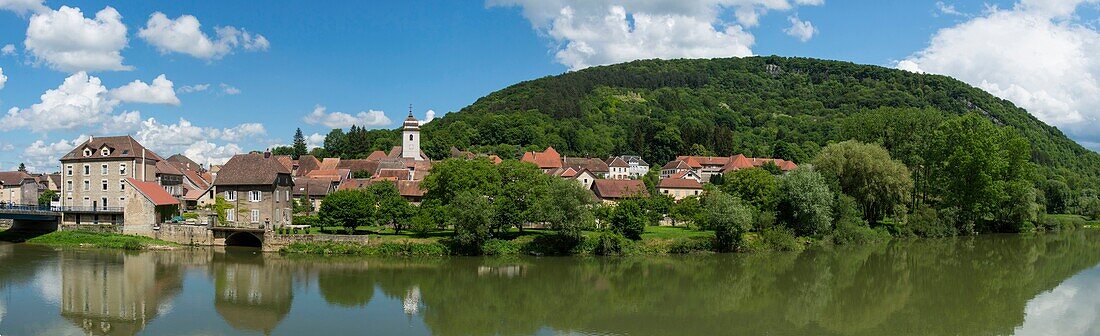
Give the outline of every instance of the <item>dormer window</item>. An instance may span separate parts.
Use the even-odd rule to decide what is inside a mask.
[[[83,152],[83,156],[86,157],[90,157],[92,154],[92,150],[89,148],[85,148]]]
[[[110,154],[110,148],[106,147],[103,147],[101,150],[101,156],[109,156]]]

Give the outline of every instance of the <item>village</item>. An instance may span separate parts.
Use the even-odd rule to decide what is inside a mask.
[[[269,151],[234,155],[226,164],[204,166],[181,154],[164,157],[145,147],[131,136],[93,136],[60,158],[61,172],[44,174],[20,170],[0,173],[0,209],[35,208],[61,213],[56,229],[117,233],[144,236],[187,244],[261,246],[283,230],[308,229],[308,225],[295,225],[295,216],[316,212],[329,194],[341,190],[363,189],[375,183],[392,183],[404,199],[412,205],[419,205],[426,192],[421,183],[432,171],[434,161],[420,149],[420,122],[410,113],[402,126],[402,145],[393,147],[389,152],[375,151],[364,159],[319,158],[304,154],[296,159],[288,155],[274,155]],[[533,165],[547,175],[576,182],[603,204],[611,206],[624,199],[651,196],[642,178],[654,168],[640,156],[626,155],[601,158],[563,156],[551,146],[544,150],[524,152],[518,161]],[[771,165],[784,172],[796,169],[796,163],[780,159],[752,158],[736,155],[729,157],[679,156],[660,167],[656,192],[677,201],[703,195],[704,185],[717,176],[738,170]],[[452,147],[450,159],[461,160],[483,159],[499,165],[506,158],[463,151]],[[210,208],[219,201],[229,203],[222,220]]]

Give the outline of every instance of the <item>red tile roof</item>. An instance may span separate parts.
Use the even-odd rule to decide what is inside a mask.
[[[155,168],[156,174],[169,175],[184,175],[184,173],[174,165],[170,164],[166,161],[156,161]]]
[[[304,176],[313,170],[320,169],[320,162],[314,156],[310,155],[301,155],[298,160],[299,164],[298,170],[295,172],[295,176]]]
[[[648,197],[648,191],[642,180],[617,180],[599,179],[594,181],[592,189],[596,196],[602,199],[617,199],[637,196]]]
[[[137,180],[133,178],[127,178],[127,180],[132,187],[157,206],[166,205],[174,205],[179,204],[179,201],[171,195],[158,184],[155,182],[145,182]]]
[[[373,151],[366,159],[366,160],[373,161],[380,160],[384,158],[387,158],[387,154],[385,152],[381,151]]]
[[[658,185],[658,188],[683,189],[703,189],[702,185],[697,181],[693,179],[679,179],[667,178],[661,180]]]
[[[339,159],[341,158],[324,158],[321,162],[320,168],[318,169],[325,170],[330,170],[337,169],[341,160]]]
[[[547,169],[560,168],[563,166],[560,154],[550,146],[544,152],[525,152],[520,161],[533,163],[537,165],[542,169]]]

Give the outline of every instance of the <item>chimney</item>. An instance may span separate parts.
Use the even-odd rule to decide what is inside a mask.
[[[263,153],[263,157],[266,159],[271,158],[271,153],[270,151],[266,151]]]

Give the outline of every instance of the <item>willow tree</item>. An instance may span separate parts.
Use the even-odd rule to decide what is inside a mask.
[[[861,208],[865,220],[872,224],[876,224],[888,215],[903,212],[906,202],[910,197],[913,184],[909,169],[899,160],[894,160],[884,148],[874,144],[867,144],[856,141],[847,141],[826,146],[814,160],[814,166],[836,188],[844,194],[852,197]]]

